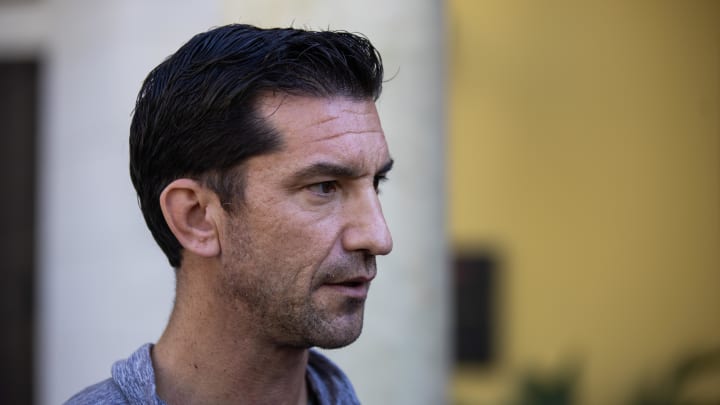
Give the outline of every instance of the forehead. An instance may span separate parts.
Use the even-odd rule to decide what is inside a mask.
[[[282,147],[275,155],[295,155],[294,158],[306,160],[318,155],[328,155],[337,159],[360,159],[371,165],[375,165],[379,161],[386,162],[389,158],[385,137],[375,105],[372,100],[358,100],[341,97],[325,98],[278,95],[265,97],[258,103],[258,111],[260,116],[282,136]]]

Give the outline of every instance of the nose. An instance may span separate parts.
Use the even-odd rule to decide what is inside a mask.
[[[342,238],[343,247],[348,251],[365,251],[373,255],[386,255],[391,252],[393,245],[392,237],[385,220],[380,202],[374,189],[371,189],[360,198],[356,198],[353,202],[348,204],[348,212],[346,212],[347,221]]]

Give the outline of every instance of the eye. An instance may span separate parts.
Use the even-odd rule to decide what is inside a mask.
[[[312,184],[307,187],[310,191],[318,195],[324,196],[329,195],[337,191],[337,183],[334,181],[327,181],[323,182]]]

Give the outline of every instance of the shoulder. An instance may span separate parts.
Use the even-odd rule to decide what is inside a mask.
[[[116,383],[110,378],[101,382],[86,388],[69,399],[64,405],[91,405],[100,404],[123,405],[129,403]]]
[[[308,382],[317,404],[358,404],[360,403],[353,387],[350,381],[343,371],[329,359],[315,350],[310,350],[307,373]]]
[[[157,396],[155,391],[154,374],[150,352],[152,344],[145,344],[126,359],[115,362],[111,368],[111,378],[88,387],[68,400],[64,405],[83,405],[106,404],[114,405],[137,404],[146,404],[163,405],[162,401]]]

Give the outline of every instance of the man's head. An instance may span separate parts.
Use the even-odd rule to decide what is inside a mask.
[[[243,197],[243,163],[251,157],[265,154],[281,149],[284,142],[283,136],[258,113],[261,100],[279,95],[373,101],[379,97],[382,86],[383,69],[379,54],[366,38],[344,32],[316,32],[293,29],[262,29],[245,25],[228,25],[197,35],[151,72],[146,79],[139,94],[130,132],[130,171],[144,217],[153,235],[173,267],[181,267],[182,247],[164,219],[160,203],[160,195],[169,183],[180,178],[195,179],[213,190],[229,210]]]
[[[383,69],[379,54],[365,38],[343,32],[311,32],[293,29],[265,29],[233,24],[198,35],[149,74],[140,93],[131,130],[131,174],[147,224],[173,267],[179,268],[176,308],[202,308],[193,320],[215,320],[225,330],[277,346],[298,348],[343,346],[357,339],[362,328],[364,305],[370,284],[376,273],[375,256],[389,253],[393,245],[377,195],[379,185],[393,165],[374,103],[381,91]]]

